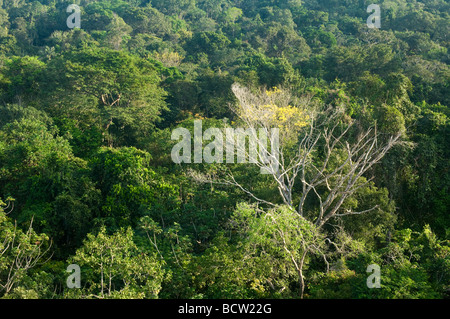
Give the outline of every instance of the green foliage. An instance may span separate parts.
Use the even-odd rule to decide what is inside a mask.
[[[102,148],[96,156],[91,160],[92,173],[102,194],[104,200],[101,214],[97,220],[101,224],[106,224],[114,229],[121,227],[131,226],[135,227],[140,217],[151,212],[158,213],[171,210],[177,207],[178,203],[177,192],[178,194],[178,187],[167,182],[158,175],[149,165],[151,157],[148,153],[134,148],[124,148],[118,149]]]
[[[297,75],[291,64],[284,58],[268,58],[260,54],[255,55],[247,58],[243,61],[243,65],[241,68],[241,72],[245,72],[243,75],[250,72],[256,72],[258,79],[257,85],[265,85],[268,87],[273,87],[282,85],[295,83]]]
[[[325,274],[318,274],[314,279],[310,287],[311,298],[368,298],[391,299],[432,299],[444,297],[448,286],[449,266],[448,262],[449,250],[449,241],[439,241],[427,225],[421,233],[414,233],[409,229],[397,230],[389,240],[385,247],[371,253],[365,252],[361,253],[355,258],[350,258],[344,262],[344,266],[337,270],[333,270]],[[381,266],[381,288],[375,288],[371,289],[366,286],[366,280],[368,276],[365,272],[367,266],[374,263]]]
[[[86,270],[82,272],[85,282],[85,288],[76,291],[72,290],[66,292],[66,297],[97,298],[102,299],[106,298],[119,299],[137,299],[148,298],[153,299],[158,297],[164,275],[162,268],[162,262],[158,260],[157,256],[153,254],[148,255],[138,249],[133,240],[133,232],[130,228],[120,230],[111,235],[108,235],[104,226],[97,235],[89,234],[83,245],[69,261],[69,263],[75,263]]]
[[[87,117],[106,134],[113,135],[106,138],[110,146],[115,140],[117,144],[127,144],[130,137],[133,141],[140,135],[146,135],[153,123],[159,119],[160,112],[165,106],[163,101],[164,91],[158,87],[159,79],[155,66],[150,62],[116,51],[94,49],[71,52],[53,61],[50,68],[52,73],[55,77],[58,97],[64,105],[71,104],[75,101],[79,101],[86,109],[80,114],[77,107],[68,109],[73,113],[72,118],[80,123]]]
[[[46,65],[36,57],[28,56],[23,57],[16,57],[11,60],[7,60],[4,66],[3,78],[1,82],[0,93],[5,100],[14,101],[22,101],[27,104],[36,99],[36,95],[42,88],[42,78]]]
[[[44,272],[41,272],[31,277],[30,276],[31,269],[39,262],[48,257],[49,237],[45,234],[37,234],[32,227],[32,222],[26,232],[17,227],[17,223],[7,216],[4,207],[7,205],[0,199],[0,297],[5,298],[45,298],[48,294],[48,279],[49,275]],[[7,210],[11,208],[12,199],[9,199]]]
[[[449,134],[448,2],[383,0],[381,29],[367,29],[369,1],[337,0],[302,1],[298,0],[131,0],[75,1],[81,8],[81,29],[68,29],[66,22],[68,1],[0,0],[0,197],[8,199],[0,204],[0,298],[448,298],[450,217]],[[252,90],[281,88],[292,93],[290,111],[305,107],[318,113],[318,118],[326,118],[326,108],[342,108],[343,116],[339,120],[329,119],[322,128],[337,135],[352,119],[357,123],[331,156],[327,173],[335,170],[347,159],[346,142],[352,145],[366,127],[376,127],[380,143],[400,132],[402,141],[356,182],[363,187],[343,201],[337,218],[330,219],[319,231],[313,224],[321,200],[326,200],[336,180],[330,179],[305,201],[303,217],[283,206],[257,205],[248,193],[228,184],[194,182],[192,169],[211,178],[227,172],[259,198],[276,205],[282,203],[275,183],[250,164],[173,164],[170,154],[173,144],[170,133],[179,126],[193,131],[193,120],[202,119],[204,129],[241,125],[231,107],[238,102],[230,87],[236,82]],[[82,265],[83,289],[65,290],[66,262]],[[322,136],[307,161],[307,176],[323,164],[325,149]],[[381,289],[366,288],[367,266],[374,263],[381,265]],[[297,176],[292,202],[297,203],[302,195],[302,176]],[[37,262],[24,267],[14,262],[23,257]],[[301,140],[303,131],[289,130],[293,140]],[[344,211],[367,211],[358,215],[342,216]],[[288,162],[293,150],[284,149]]]
[[[246,204],[239,204],[230,221],[230,226],[235,235],[230,241],[222,233],[216,238],[213,246],[205,252],[199,262],[205,270],[197,275],[197,284],[206,298],[298,298],[300,294],[299,282],[303,279],[299,274],[299,263],[308,264],[310,257],[305,258],[307,252],[314,252],[320,254],[324,243],[324,239],[316,227],[286,207],[282,207],[266,212],[258,210]]]

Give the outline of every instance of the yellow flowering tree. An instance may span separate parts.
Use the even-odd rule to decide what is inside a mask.
[[[298,136],[299,131],[303,128],[307,127],[311,116],[308,109],[303,106],[291,106],[292,98],[289,92],[276,87],[269,89],[263,90],[257,95],[253,94],[246,88],[234,84],[233,91],[240,101],[240,105],[234,110],[242,121],[249,127],[254,128],[264,128],[268,130],[275,128],[279,128],[279,134],[280,140],[283,146],[295,143]]]
[[[255,131],[262,127],[268,131],[274,127],[279,129],[279,136],[269,135],[271,148],[267,147],[261,140],[256,138],[259,147],[266,151],[271,161],[276,161],[276,165],[267,166],[260,156],[254,164],[266,169],[273,177],[285,205],[304,216],[304,204],[309,197],[314,197],[318,204],[316,215],[313,219],[317,226],[322,226],[331,218],[341,216],[359,214],[375,210],[378,206],[359,212],[355,212],[342,206],[356,191],[370,183],[370,179],[366,180],[364,176],[399,140],[401,133],[380,140],[376,127],[365,130],[356,128],[357,136],[352,136],[351,131],[355,122],[346,118],[343,107],[330,108],[319,112],[309,97],[295,98],[287,91],[276,88],[255,92],[238,84],[233,84],[232,89],[238,101],[233,110],[245,125]],[[237,182],[230,174],[228,184],[237,186],[259,201],[268,204],[272,204],[258,197]],[[275,149],[272,144],[277,141],[280,146]],[[294,189],[300,190],[294,195]],[[300,182],[300,187],[293,187]]]

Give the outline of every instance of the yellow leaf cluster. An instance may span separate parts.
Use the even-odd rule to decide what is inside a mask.
[[[270,97],[277,94],[282,93],[282,90],[275,86],[275,87],[271,88],[273,89],[267,90],[265,91],[266,95]]]
[[[296,128],[300,128],[305,126],[308,124],[309,116],[305,114],[302,110],[296,107],[290,105],[284,106],[279,106],[277,99],[283,95],[283,90],[275,86],[271,89],[265,92],[270,101],[270,103],[262,106],[261,108],[266,111],[269,115],[268,119],[275,125],[281,129]]]
[[[171,52],[166,50],[162,53],[156,52],[154,55],[157,60],[163,63],[164,66],[169,67],[175,67],[179,66],[184,58],[183,56],[176,52]]]
[[[252,112],[246,116],[249,120],[257,122],[264,123],[266,126],[277,127],[281,130],[294,130],[299,129],[308,125],[309,116],[302,110],[296,107],[289,105],[284,107],[280,107],[274,104],[266,104],[258,107],[254,106],[254,112]]]
[[[287,143],[295,143],[298,136],[299,131],[303,128],[309,125],[310,117],[304,108],[293,106],[288,103],[291,99],[289,93],[284,91],[277,87],[272,88],[264,91],[262,95],[258,98],[250,98],[242,104],[239,110],[239,116],[245,121],[254,125],[269,128],[279,128],[280,139]]]

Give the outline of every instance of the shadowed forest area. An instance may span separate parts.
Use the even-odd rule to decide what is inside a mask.
[[[367,27],[369,0],[0,0],[0,298],[11,299],[104,299],[309,299],[442,299],[450,296],[449,65],[450,3],[446,0],[379,0],[381,28]],[[173,150],[180,140],[172,136],[175,129],[184,128],[193,134],[201,120],[203,130],[238,128],[278,128],[280,152],[278,169],[261,175],[259,163],[224,162],[235,155],[214,149],[215,162],[174,163]],[[379,266],[379,287],[370,287],[368,266]],[[78,6],[79,27],[71,28],[68,17],[78,12],[67,10],[72,3]],[[203,135],[203,152],[211,152],[210,141]]]

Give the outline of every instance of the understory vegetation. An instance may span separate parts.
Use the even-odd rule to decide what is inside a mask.
[[[381,298],[449,298],[450,288],[450,195],[449,54],[450,2],[442,0],[381,0],[381,29],[367,28],[368,0],[0,0],[0,298],[153,298],[167,299],[238,298]],[[173,130],[184,127],[193,133],[196,120],[206,128],[279,128],[280,170],[261,175],[259,163],[174,163],[170,153],[178,141],[171,138]],[[81,288],[67,287],[67,267],[72,264],[80,266]],[[80,6],[81,27],[72,29],[67,26],[69,4]],[[380,288],[368,288],[368,265],[380,265]]]

